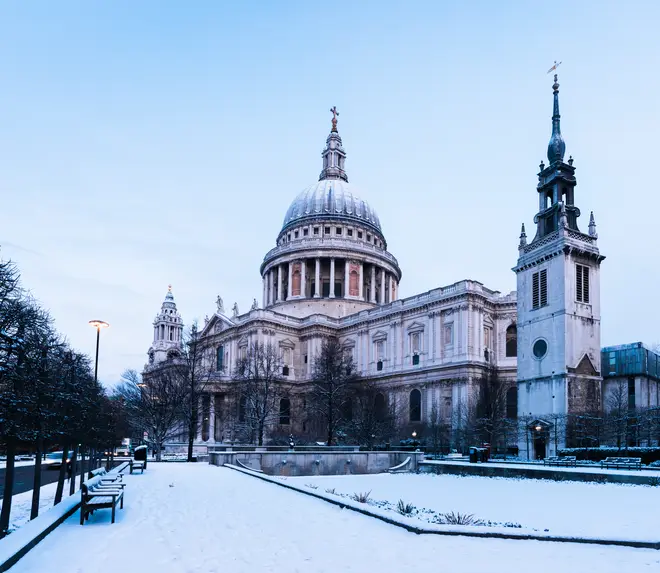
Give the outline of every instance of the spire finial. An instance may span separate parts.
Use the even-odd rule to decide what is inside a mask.
[[[171,292],[172,290],[172,286],[170,283],[168,286],[168,292]]]
[[[520,238],[519,248],[521,248],[527,245],[527,237],[524,222],[521,227],[521,231]]]
[[[338,133],[337,126],[337,118],[339,114],[339,113],[336,108],[336,106],[333,106],[330,110],[330,111],[333,115],[332,123],[332,127],[331,131],[336,133],[337,131]]]
[[[560,126],[560,118],[558,96],[559,91],[558,76],[554,73],[553,94],[553,104],[552,131],[547,153],[550,166],[557,161],[563,161],[565,150],[565,143],[561,135]],[[549,71],[555,70],[562,62],[556,63]]]
[[[597,239],[598,235],[596,229],[596,225],[594,215],[592,210],[590,214],[590,219],[588,229],[589,235]]]

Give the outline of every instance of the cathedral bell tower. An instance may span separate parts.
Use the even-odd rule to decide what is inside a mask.
[[[598,251],[596,227],[592,212],[587,233],[582,233],[578,227],[580,211],[575,204],[576,179],[572,156],[564,163],[565,143],[561,135],[557,75],[554,75],[552,133],[548,147],[548,167],[541,162],[537,188],[540,208],[534,218],[536,232],[532,241],[528,244],[524,223],[521,230],[518,261],[513,270],[517,275],[517,341],[518,417],[527,422],[527,431],[520,436],[520,456],[532,459],[556,454],[557,449],[570,445],[576,430],[576,415],[597,412],[601,407],[600,323],[600,263],[604,258]]]
[[[154,336],[152,345],[148,352],[149,360],[149,366],[166,360],[179,354],[182,344],[183,324],[182,319],[177,309],[172,292],[171,286],[169,286],[160,312],[154,320]]]

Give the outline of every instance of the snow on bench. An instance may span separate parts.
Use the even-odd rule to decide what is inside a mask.
[[[577,461],[576,456],[567,456],[563,457],[557,456],[551,456],[543,459],[543,465],[556,466],[564,466],[568,467],[571,466],[576,467]]]
[[[601,462],[601,467],[607,468],[624,469],[629,469],[629,468],[641,470],[641,458],[623,457],[609,457],[602,461]]]
[[[411,457],[409,456],[401,463],[387,470],[390,473],[392,473],[403,470],[410,462],[411,461]]]
[[[101,475],[86,481],[82,483],[81,496],[80,523],[82,526],[85,520],[97,509],[108,508],[112,508],[111,523],[115,523],[115,512],[117,503],[120,503],[120,509],[123,509],[124,489],[111,484],[103,484]]]

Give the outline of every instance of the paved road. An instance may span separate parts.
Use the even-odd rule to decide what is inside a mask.
[[[33,488],[34,472],[34,465],[29,466],[20,466],[15,468],[15,478],[13,490],[13,495],[34,489]],[[58,481],[59,469],[46,469],[42,465],[41,486]],[[5,475],[5,470],[3,467],[0,471],[0,492],[4,491]],[[85,471],[89,468],[89,463],[87,459],[85,462]],[[79,470],[76,475],[81,475]],[[78,471],[80,465],[78,462]]]

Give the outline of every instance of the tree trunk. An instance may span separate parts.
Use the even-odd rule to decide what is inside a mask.
[[[8,532],[12,500],[15,469],[15,458],[16,450],[14,440],[7,441],[7,456],[2,508],[0,514],[0,539],[6,536]]]
[[[66,457],[68,457],[68,451],[69,445],[66,441],[63,444],[63,460],[60,469],[58,480],[54,505],[56,505],[61,502],[63,496],[64,484],[66,476],[67,467],[66,466]]]
[[[30,519],[32,520],[38,516],[39,510],[40,493],[41,483],[41,475],[42,463],[41,465],[43,446],[43,441],[41,436],[38,436],[36,444],[36,450],[34,471],[33,488],[32,502]]]
[[[75,491],[75,486],[77,466],[77,460],[78,444],[74,445],[71,461],[71,465],[69,495],[73,495]],[[63,460],[68,456],[63,455]]]
[[[80,482],[79,489],[82,489],[83,481],[84,483],[85,469],[85,463],[84,446],[81,446],[80,455]]]

